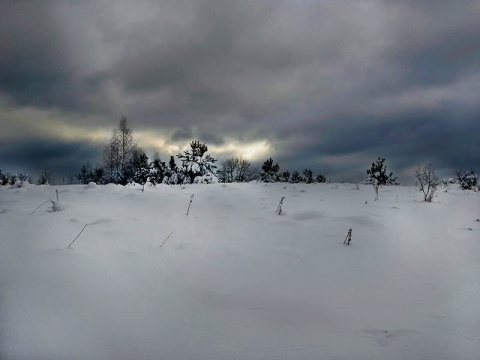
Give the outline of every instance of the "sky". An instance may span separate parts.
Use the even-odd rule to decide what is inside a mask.
[[[12,172],[25,171],[35,179],[44,168],[52,171],[57,181],[77,172],[84,163],[96,164],[101,162],[103,148],[122,115],[128,118],[137,142],[150,157],[157,151],[164,161],[188,147],[192,139],[207,143],[211,155],[221,161],[232,156],[242,156],[259,166],[270,157],[284,170],[303,172],[305,168],[326,175],[327,180],[358,182],[365,178],[366,170],[377,157],[386,158],[387,169],[396,175],[401,183],[414,182],[413,171],[420,165],[432,163],[443,177],[458,169],[480,169],[480,1],[388,0],[326,1],[248,0],[160,0],[104,0],[88,1],[0,0],[0,168]]]

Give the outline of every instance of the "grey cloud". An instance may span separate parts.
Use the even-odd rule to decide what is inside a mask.
[[[62,35],[62,30],[55,19],[48,2],[7,1],[0,3],[0,48],[2,55],[0,59],[0,91],[9,97],[19,105],[35,106],[42,107],[56,106],[60,103],[67,107],[76,107],[76,102],[72,85],[74,75],[70,69],[67,55],[68,49],[68,42]]]
[[[46,139],[37,139],[33,138],[20,141],[12,141],[5,144],[0,149],[0,166],[8,171],[15,172],[27,172],[35,181],[38,174],[45,169],[52,171],[58,183],[64,177],[78,173],[82,164],[89,163],[93,166],[98,162],[102,152],[102,147],[85,142],[63,142]]]
[[[320,124],[309,128],[309,132],[317,134],[319,141],[308,144],[309,137],[305,135],[297,137],[297,141],[288,146],[279,160],[286,168],[302,170],[315,164],[314,170],[342,174],[353,181],[361,181],[370,162],[362,163],[345,163],[341,157],[348,157],[361,159],[370,158],[372,162],[379,156],[387,159],[392,170],[401,176],[401,181],[412,182],[412,175],[402,171],[413,166],[431,163],[447,174],[451,174],[454,169],[472,167],[478,164],[480,150],[477,135],[480,131],[478,120],[480,112],[466,116],[461,120],[456,120],[456,112],[446,113],[434,113],[426,111],[422,113],[402,113],[382,121],[382,119],[349,119]],[[324,156],[338,159],[338,164],[326,163],[321,160]],[[309,159],[317,158],[315,163]]]
[[[359,2],[247,1],[202,0],[194,1],[104,1],[93,2],[19,1],[2,2],[0,6],[0,46],[2,50],[0,81],[0,92],[20,106],[62,108],[66,122],[78,121],[80,114],[85,114],[85,124],[103,119],[109,127],[123,113],[131,120],[134,129],[157,128],[171,135],[170,140],[186,142],[196,139],[218,146],[231,139],[247,142],[266,139],[272,144],[275,156],[292,170],[297,166],[324,169],[321,155],[351,157],[390,156],[393,164],[404,168],[421,159],[430,158],[447,166],[478,162],[477,147],[470,144],[469,156],[463,158],[460,148],[472,143],[472,134],[479,129],[473,120],[480,107],[471,94],[480,89],[475,83],[480,61],[480,8],[476,1],[365,1]],[[331,172],[349,171],[349,164],[328,164]],[[458,85],[470,81],[468,86]]]

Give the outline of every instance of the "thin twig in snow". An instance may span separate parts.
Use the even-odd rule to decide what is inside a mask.
[[[190,198],[190,200],[186,214],[188,217],[190,206],[193,200],[194,194],[192,194]]]
[[[161,248],[164,244],[173,233],[172,231],[165,239],[161,245],[160,246]]]
[[[43,205],[52,200],[48,200],[44,202],[40,205],[31,213],[28,215],[30,216],[34,213]]]
[[[67,247],[67,248],[71,248],[69,247],[79,238],[81,234],[84,230],[89,224],[88,223],[86,224],[85,225],[77,236]]]

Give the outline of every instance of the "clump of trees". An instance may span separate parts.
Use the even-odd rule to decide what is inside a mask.
[[[55,185],[55,179],[52,171],[48,169],[44,169],[40,174],[38,179],[37,182],[38,185]]]
[[[254,166],[247,160],[242,157],[232,157],[222,162],[221,166],[218,170],[217,174],[219,181],[224,183],[243,182],[248,182],[253,180],[257,180],[259,176],[258,168]]]
[[[299,171],[293,171],[291,174],[288,170],[281,173],[279,173],[280,167],[278,163],[274,163],[271,157],[266,160],[262,166],[262,171],[260,174],[260,179],[265,182],[277,182],[300,183],[321,183],[326,182],[326,178],[323,174],[318,174],[314,179],[312,170],[306,168],[301,175]]]
[[[103,183],[104,175],[104,171],[103,167],[99,166],[96,166],[96,167],[92,169],[89,163],[83,165],[82,166],[79,173],[75,175],[78,181],[82,184],[87,184],[91,182],[99,183]]]
[[[163,184],[210,183],[216,180],[216,160],[208,153],[208,146],[198,140],[190,142],[190,149],[178,154],[177,158],[181,161],[181,167],[177,166],[174,156],[171,156],[168,164],[162,161],[158,154],[154,155],[153,161],[149,161],[148,155],[138,146],[135,140],[132,129],[127,118],[123,115],[119,121],[118,125],[114,130],[110,140],[103,150],[103,166],[90,170],[89,164],[83,165],[77,177],[81,182],[86,183],[93,181],[97,183],[112,183],[124,185],[134,182],[144,186],[148,182],[154,185]]]
[[[367,169],[367,178],[366,183],[373,185],[375,193],[375,201],[377,201],[379,197],[379,190],[381,186],[392,185],[396,185],[396,179],[391,171],[389,175],[387,172],[387,168],[385,164],[385,159],[378,157],[376,162],[372,163],[370,169]]]
[[[16,173],[11,173],[7,172],[3,169],[0,168],[0,185],[10,185],[14,186],[21,187],[23,186],[25,182],[31,182],[31,178],[28,177],[28,174],[22,172]]]

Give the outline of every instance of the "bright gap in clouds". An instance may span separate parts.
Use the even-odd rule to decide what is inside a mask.
[[[206,143],[208,147],[208,151],[215,159],[225,159],[234,156],[240,156],[249,161],[259,161],[269,156],[272,149],[271,144],[266,140],[262,140],[250,142],[242,142],[234,140],[228,140],[222,145],[217,145]],[[166,155],[175,155],[179,152],[190,149],[190,142],[197,139],[192,139],[184,143],[178,142],[171,142],[167,136],[158,134],[154,131],[136,131],[134,133],[138,144],[148,152],[148,148]]]
[[[244,143],[236,141],[231,141],[227,144],[222,146],[211,146],[212,152],[218,154],[217,156],[227,157],[234,156],[240,156],[247,160],[251,161],[255,161],[263,159],[265,157],[267,157],[271,150],[271,144],[264,140],[248,143]]]

